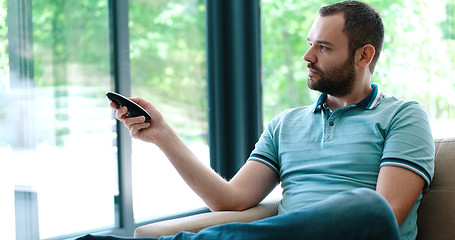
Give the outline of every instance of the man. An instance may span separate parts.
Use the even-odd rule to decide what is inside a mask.
[[[317,103],[310,106],[287,110],[272,120],[260,138],[248,160],[231,181],[226,181],[199,161],[183,143],[152,104],[140,98],[132,99],[149,112],[153,119],[146,122],[144,117],[128,117],[126,108],[110,103],[117,110],[116,118],[124,123],[133,137],[156,144],[163,151],[186,182],[206,203],[211,210],[242,210],[255,206],[281,181],[284,196],[280,203],[278,216],[250,223],[234,223],[207,228],[198,234],[181,233],[169,239],[401,239],[415,239],[417,232],[416,220],[422,189],[430,184],[433,173],[434,146],[427,115],[421,106],[414,102],[401,101],[384,95],[370,81],[383,44],[384,32],[382,21],[378,13],[364,2],[348,1],[322,7],[307,37],[309,49],[302,59],[308,63],[308,87],[322,93]]]

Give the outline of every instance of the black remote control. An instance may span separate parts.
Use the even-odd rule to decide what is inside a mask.
[[[114,102],[120,106],[122,106],[120,107],[126,106],[128,110],[127,112],[130,116],[134,117],[141,116],[145,116],[146,120],[150,120],[151,116],[140,106],[126,97],[114,92],[108,92],[107,91],[106,96],[110,101]]]

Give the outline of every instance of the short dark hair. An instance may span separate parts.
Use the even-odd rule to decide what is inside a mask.
[[[320,8],[319,13],[321,17],[341,13],[344,15],[345,22],[343,32],[347,35],[349,43],[349,49],[350,56],[353,56],[358,48],[362,47],[367,44],[371,44],[375,49],[375,54],[370,65],[370,72],[373,73],[381,52],[384,40],[384,26],[380,14],[373,8],[369,5],[365,3],[357,1],[344,1]]]

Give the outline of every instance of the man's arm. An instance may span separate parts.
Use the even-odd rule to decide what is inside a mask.
[[[145,117],[129,117],[126,113],[126,107],[119,108],[115,103],[111,103],[111,107],[117,110],[116,117],[118,120],[124,122],[125,126],[130,130],[130,135],[135,138],[154,143],[162,150],[178,172],[185,181],[204,201],[210,209],[214,211],[229,210],[243,210],[255,206],[270,193],[279,181],[278,175],[271,169],[262,163],[251,161],[247,162],[234,177],[231,181],[227,181],[219,176],[215,171],[201,162],[182,141],[164,119],[160,112],[150,103],[140,98],[133,98],[131,99],[143,107],[151,116],[151,120],[145,121]]]
[[[423,188],[425,183],[424,179],[416,173],[404,168],[392,166],[385,166],[380,169],[377,184],[376,191],[387,199],[392,208],[397,220],[399,226],[402,224]]]
[[[175,168],[186,182],[204,201],[211,210],[216,211],[224,211],[228,210],[235,211],[240,211],[255,206],[271,192],[278,182],[278,176],[272,169],[261,163],[249,160],[229,182],[222,178],[210,168],[197,159],[197,158],[174,133],[169,134],[170,139],[162,139],[156,143],[166,155]]]

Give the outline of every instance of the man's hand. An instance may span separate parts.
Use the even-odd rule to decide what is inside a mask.
[[[128,98],[139,105],[147,111],[151,116],[151,120],[146,121],[144,116],[132,117],[127,114],[127,107],[119,107],[116,103],[112,102],[110,104],[111,107],[116,110],[115,116],[117,120],[123,122],[130,132],[130,135],[135,138],[145,141],[154,143],[156,144],[160,138],[166,131],[170,131],[170,127],[165,121],[161,113],[149,102],[141,98]]]

